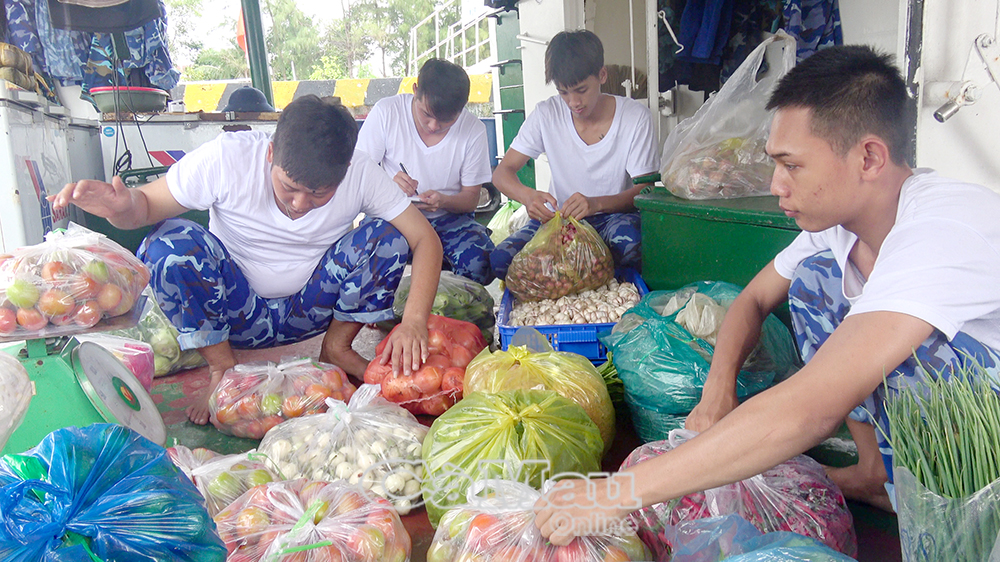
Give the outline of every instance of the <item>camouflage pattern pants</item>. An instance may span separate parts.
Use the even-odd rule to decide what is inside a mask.
[[[488,228],[475,221],[474,214],[459,214],[449,213],[439,217],[428,219],[442,241],[444,259],[455,274],[465,277],[483,285],[489,284],[494,278],[490,262],[490,254],[494,251],[495,247],[489,236],[490,232]]]
[[[950,341],[937,330],[916,349],[912,357],[887,374],[885,384],[881,385],[850,414],[851,419],[875,425],[879,448],[891,483],[892,479],[892,450],[885,436],[890,434],[885,409],[886,385],[891,393],[917,390],[925,377],[943,373],[946,377],[964,362],[974,360],[984,367],[994,380],[1000,380],[1000,353],[986,346],[961,331]],[[850,305],[842,291],[842,273],[831,252],[822,252],[802,262],[794,274],[789,291],[789,304],[795,336],[803,361],[807,363],[847,315]]]
[[[641,240],[640,217],[638,212],[631,213],[602,213],[582,219],[593,227],[609,247],[616,267],[629,267],[637,270],[641,269]],[[502,241],[490,255],[493,271],[497,278],[504,279],[513,257],[529,242],[541,225],[540,221],[532,219],[528,224]]]
[[[142,243],[136,255],[151,269],[150,285],[161,308],[180,333],[179,342],[182,349],[199,348],[227,341],[236,349],[264,348],[301,341],[325,332],[333,318],[342,321],[368,323],[391,319],[394,295],[410,253],[405,237],[387,222],[379,219],[366,222],[337,241],[322,258],[312,275],[300,291],[286,297],[266,298],[256,295],[221,241],[200,224],[184,219],[170,219],[157,226]]]

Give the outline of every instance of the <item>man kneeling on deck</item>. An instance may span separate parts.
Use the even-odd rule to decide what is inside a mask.
[[[596,481],[596,505],[576,506],[565,488],[581,499],[588,491],[580,479],[559,486],[538,502],[536,524],[556,544],[567,543],[584,523],[623,516],[636,505],[646,506],[751,477],[813,447],[834,432],[846,420],[860,452],[858,465],[828,472],[848,497],[891,509],[885,483],[892,475],[892,451],[884,437],[888,430],[884,404],[886,393],[907,392],[930,373],[947,372],[971,356],[996,378],[1000,356],[1000,196],[984,187],[947,179],[928,169],[911,169],[904,160],[909,138],[906,114],[909,101],[904,82],[888,58],[860,45],[820,50],[790,71],[772,94],[768,107],[776,109],[766,149],[776,165],[771,188],[781,207],[804,231],[754,278],[729,309],[721,328],[701,402],[686,421],[700,435],[666,454],[627,469],[634,475],[635,496],[612,499],[607,479]],[[763,319],[788,298],[805,366],[789,379],[739,405],[735,393],[736,374],[758,340]]]
[[[171,167],[165,177],[131,190],[116,176],[111,183],[89,180],[69,184],[50,199],[56,209],[72,203],[124,230],[156,224],[137,253],[151,270],[151,284],[160,307],[179,331],[181,349],[198,349],[209,364],[211,386],[187,412],[192,423],[205,424],[209,418],[208,398],[225,372],[236,364],[232,348],[264,348],[296,342],[326,332],[319,360],[337,365],[360,380],[368,362],[352,349],[352,342],[364,324],[392,318],[393,296],[412,251],[412,287],[400,327],[391,335],[381,359],[404,371],[416,370],[428,354],[426,325],[437,286],[442,260],[441,243],[428,221],[368,156],[354,151],[358,125],[343,106],[329,104],[312,95],[293,100],[280,115],[274,135],[254,131],[226,133],[194,150]],[[176,216],[190,209],[210,210],[210,229]],[[352,231],[353,220],[362,211],[370,218]]]

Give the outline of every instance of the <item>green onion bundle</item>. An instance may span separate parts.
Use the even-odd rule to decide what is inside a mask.
[[[897,392],[885,400],[893,451],[896,501],[904,558],[910,560],[987,560],[1000,534],[1000,396],[992,386],[988,372],[974,360],[968,359],[949,376],[926,377],[916,388]]]

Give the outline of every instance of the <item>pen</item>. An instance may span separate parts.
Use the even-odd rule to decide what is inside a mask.
[[[410,175],[408,171],[406,169],[402,162],[400,162],[399,166],[402,172],[408,175]]]

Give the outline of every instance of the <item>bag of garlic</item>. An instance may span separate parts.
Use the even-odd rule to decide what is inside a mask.
[[[626,400],[636,431],[645,442],[665,439],[671,429],[683,428],[683,418],[698,404],[714,352],[714,339],[726,310],[742,289],[726,282],[703,281],[690,284],[675,291],[654,291],[644,296],[638,304],[626,312],[610,333],[599,338],[613,355],[613,362],[625,387]],[[737,379],[737,397],[743,400],[790,376],[798,367],[798,356],[789,330],[772,313],[763,323],[759,343],[746,361]]]
[[[543,349],[532,349],[526,346],[512,345],[505,351],[490,352],[488,348],[479,354],[466,368],[465,392],[484,392],[495,393],[503,390],[526,389],[541,389],[552,390],[580,405],[599,429],[604,445],[604,453],[609,450],[615,435],[615,410],[603,378],[589,359],[578,354],[554,351],[543,337],[536,339]]]
[[[351,484],[359,483],[367,490],[392,502],[398,513],[406,515],[419,495],[422,470],[420,463],[422,443],[428,429],[404,408],[381,398],[379,385],[364,384],[357,390],[348,404],[335,400],[328,400],[328,412],[293,419],[272,428],[261,441],[258,451],[272,461],[283,479],[305,478],[320,481],[346,480]]]

